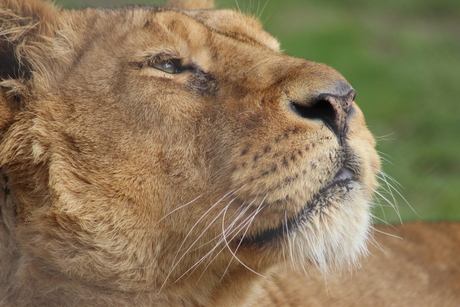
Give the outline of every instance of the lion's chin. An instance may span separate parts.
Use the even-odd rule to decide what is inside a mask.
[[[254,252],[283,254],[284,258],[288,255],[290,259],[284,259],[297,264],[301,264],[307,262],[315,264],[320,270],[326,273],[330,269],[341,269],[354,266],[361,255],[367,252],[366,245],[371,225],[371,218],[369,201],[365,195],[363,187],[356,179],[355,175],[348,168],[342,168],[337,173],[333,180],[317,193],[300,211],[296,216],[283,222],[278,227],[259,231],[256,235],[240,237],[236,243],[239,249],[248,249]],[[285,252],[280,252],[281,247]]]

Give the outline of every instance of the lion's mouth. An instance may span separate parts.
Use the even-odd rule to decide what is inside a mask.
[[[325,208],[330,206],[334,203],[340,202],[350,195],[349,193],[355,186],[357,179],[353,171],[346,167],[342,167],[336,174],[330,183],[329,183],[316,194],[300,211],[297,215],[281,224],[278,227],[269,229],[252,236],[244,236],[238,240],[238,245],[242,246],[247,245],[264,245],[287,236],[309,221],[312,216],[317,214]]]

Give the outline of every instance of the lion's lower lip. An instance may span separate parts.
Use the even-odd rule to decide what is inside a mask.
[[[356,180],[355,176],[348,168],[344,167],[343,166],[337,173],[333,179],[333,182],[342,181],[352,180]]]

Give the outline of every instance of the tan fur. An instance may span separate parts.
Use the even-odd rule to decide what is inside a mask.
[[[191,10],[204,9],[213,8],[214,4],[214,0],[168,0],[165,6],[165,7],[170,8],[182,10]]]
[[[396,226],[379,226],[375,235],[375,241],[379,243],[370,247],[370,256],[362,260],[361,267],[357,271],[332,278],[325,279],[321,274],[311,272],[307,279],[303,273],[289,269],[267,280],[264,289],[263,299],[259,302],[260,306],[458,306],[460,299],[460,260],[458,256],[460,252],[460,223],[423,223],[419,222]]]
[[[165,9],[132,6],[113,10],[88,9],[76,11],[61,10],[48,3],[35,0],[0,0],[0,166],[0,306],[216,306],[283,305],[273,297],[291,292],[278,292],[278,285],[300,292],[283,298],[285,303],[308,302],[302,297],[328,299],[327,295],[308,292],[326,284],[307,277],[305,273],[319,271],[324,275],[333,270],[353,268],[365,252],[370,230],[370,206],[380,165],[373,138],[366,127],[362,113],[353,101],[353,90],[341,75],[330,67],[281,54],[278,42],[264,31],[257,20],[230,10],[209,10],[210,1],[170,1]],[[297,272],[292,285],[279,274],[288,267]],[[361,278],[378,278],[371,261],[369,274]],[[300,290],[299,285],[314,283]]]

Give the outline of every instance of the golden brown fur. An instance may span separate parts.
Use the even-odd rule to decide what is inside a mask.
[[[361,294],[372,279],[378,292],[394,275],[385,275],[386,262],[408,264],[416,248],[392,247],[393,238],[376,236],[388,253],[399,253],[395,260],[378,253],[356,273],[357,281],[331,284],[328,296],[323,278],[314,279],[315,269],[326,275],[330,270],[351,268],[361,261],[370,232],[370,206],[380,165],[374,141],[355,102],[353,90],[339,73],[328,66],[280,54],[278,42],[264,31],[257,20],[234,11],[209,9],[212,1],[170,1],[165,9],[133,6],[111,10],[87,9],[71,12],[37,0],[0,0],[0,268],[0,306],[231,306],[308,304],[310,300],[355,302],[355,292],[372,301],[382,297]],[[295,272],[283,279],[282,273],[289,268]],[[416,293],[427,294],[423,287]]]
[[[284,271],[275,277],[268,280],[264,286],[265,292],[259,306],[443,306],[458,306],[460,299],[460,260],[458,256],[460,252],[460,225],[456,223],[423,223],[419,222],[396,226],[378,226],[378,230],[385,233],[375,232],[375,240],[379,245],[370,245],[370,254],[367,258],[362,260],[360,268],[352,273],[348,273],[326,279],[320,274],[311,272],[308,279],[304,274],[294,270]]]

